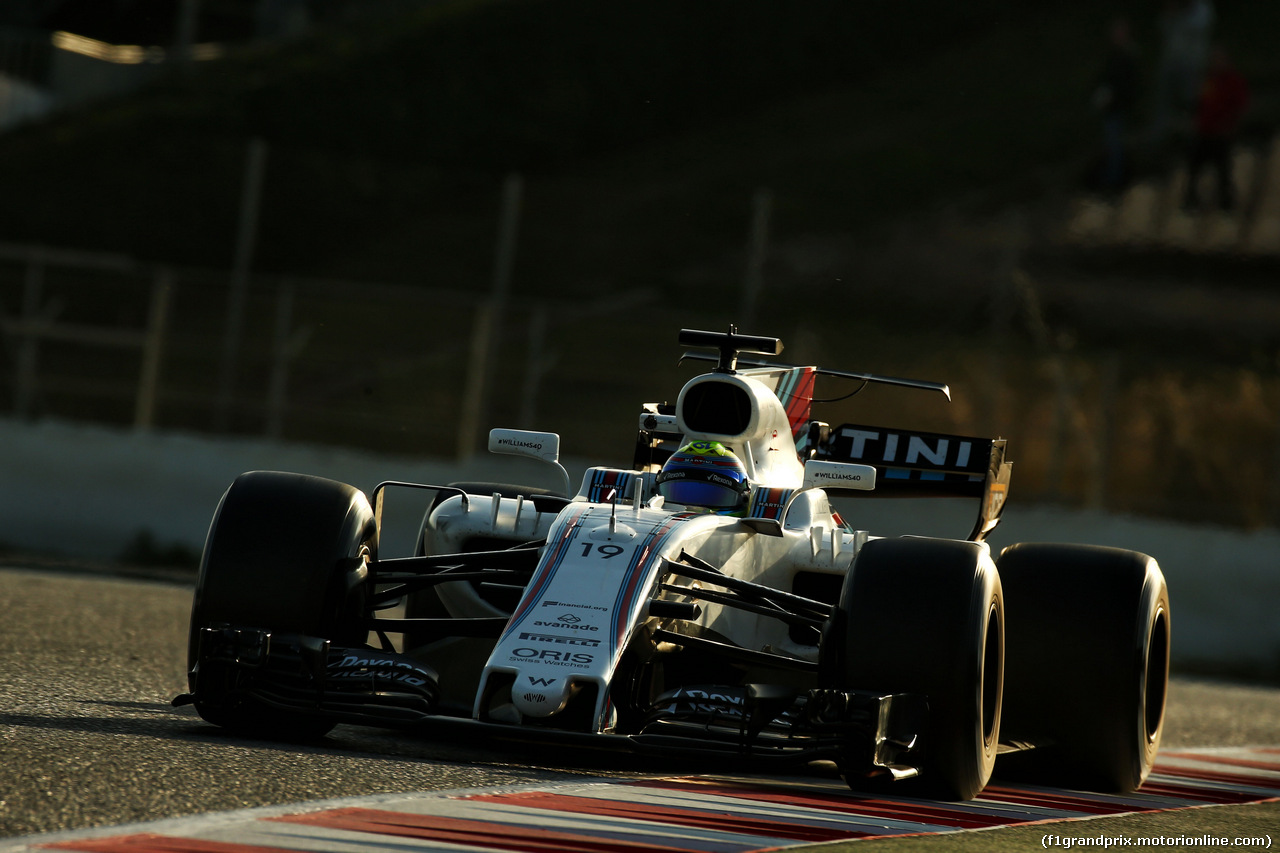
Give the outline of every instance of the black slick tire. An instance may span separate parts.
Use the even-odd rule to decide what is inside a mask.
[[[994,766],[1001,724],[1004,640],[1004,612],[1001,582],[986,546],[972,542],[918,538],[872,540],[862,547],[844,584],[837,611],[823,638],[820,667],[823,687],[925,695],[928,703],[928,719],[923,736],[923,757],[920,777],[899,783],[899,790],[947,799],[970,800],[987,784]],[[846,779],[855,790],[864,784],[846,771]]]
[[[198,660],[201,628],[224,625],[323,638],[340,644],[363,645],[368,633],[359,626],[367,590],[367,563],[376,556],[378,529],[366,496],[354,487],[323,478],[279,472],[259,471],[240,475],[222,497],[206,540],[193,602],[188,651],[189,677],[199,713],[205,720],[240,732],[267,736],[318,737],[334,726],[323,718],[302,718],[230,698],[237,675],[214,662]]]
[[[1163,733],[1171,635],[1169,593],[1157,562],[1145,554],[1116,548],[1057,544],[1021,544],[1008,547],[997,560],[1009,608],[1005,724],[1008,739],[1041,745],[1036,749],[1002,758],[1002,772],[1032,781],[1109,792],[1128,792],[1140,786],[1151,770]]]

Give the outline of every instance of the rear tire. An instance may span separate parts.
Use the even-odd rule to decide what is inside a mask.
[[[964,541],[906,538],[873,540],[862,547],[846,579],[835,615],[823,638],[820,671],[824,687],[926,695],[929,707],[920,778],[897,783],[927,796],[964,800],[973,798],[988,783],[994,765],[1001,724],[1004,622],[1001,582],[985,545]],[[862,781],[842,768],[851,787],[860,788]]]
[[[198,660],[201,628],[224,625],[323,638],[345,645],[364,645],[368,634],[360,625],[367,593],[368,562],[376,556],[377,530],[372,510],[363,492],[342,483],[305,475],[258,471],[239,476],[224,495],[215,514],[204,549],[192,609],[188,651],[189,679],[197,710],[204,720],[245,733],[270,736],[319,737],[334,727],[328,720],[293,716],[243,698],[239,690],[245,672],[225,664]]]
[[[1009,739],[1046,744],[1041,748],[1003,758],[1001,771],[1036,782],[1071,785],[1099,791],[1128,792],[1140,786],[1151,770],[1163,732],[1171,634],[1169,596],[1165,580],[1155,560],[1139,552],[1093,546],[1021,543],[1007,548],[997,560],[1009,607],[1005,730]]]

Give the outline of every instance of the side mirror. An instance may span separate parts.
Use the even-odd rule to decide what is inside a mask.
[[[876,468],[868,465],[811,459],[805,462],[804,469],[803,489],[812,489],[873,491],[876,484]]]
[[[491,453],[528,457],[548,464],[556,468],[563,478],[565,497],[572,497],[569,474],[559,462],[559,447],[560,439],[559,434],[522,430],[495,428],[490,431],[488,449]]]

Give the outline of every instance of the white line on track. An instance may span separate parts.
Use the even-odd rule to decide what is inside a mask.
[[[944,803],[901,797],[853,794],[833,780],[771,782],[718,776],[522,785],[423,793],[353,797],[0,840],[0,853],[56,849],[124,853],[261,853],[266,850],[341,853],[360,850],[577,851],[604,853],[665,850],[734,853],[861,837],[962,831],[1028,823],[1249,802],[1280,797],[1280,747],[1167,750],[1146,786],[1131,795],[1104,795],[996,782],[972,802]]]

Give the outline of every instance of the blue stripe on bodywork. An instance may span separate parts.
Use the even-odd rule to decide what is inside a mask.
[[[568,552],[569,545],[581,528],[581,522],[587,511],[586,505],[569,511],[574,514],[569,516],[549,558],[544,557],[544,561],[527,588],[517,608],[513,613],[499,640],[501,642],[511,635],[522,619],[526,616],[534,602],[538,600],[549,585]]]
[[[628,566],[611,614],[610,655],[621,645],[623,638],[623,620],[627,617],[639,594],[638,580],[644,573],[644,569],[650,555],[658,553],[666,539],[680,523],[694,516],[694,513],[678,513],[649,531],[642,544],[637,549]]]

